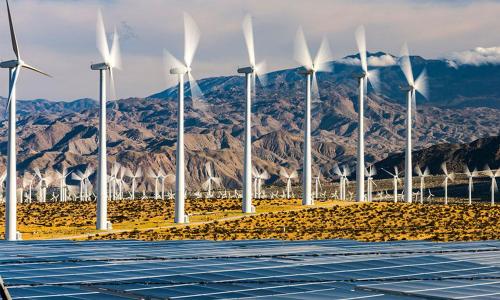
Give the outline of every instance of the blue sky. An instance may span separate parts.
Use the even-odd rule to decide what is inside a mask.
[[[100,60],[95,44],[95,28],[97,9],[102,9],[106,26],[110,33],[115,25],[120,33],[124,69],[116,74],[118,97],[146,96],[166,88],[162,49],[167,49],[176,55],[181,56],[183,45],[183,11],[190,13],[201,28],[201,40],[193,65],[195,75],[199,78],[210,76],[234,74],[237,66],[246,64],[247,57],[241,29],[241,21],[246,13],[251,13],[254,18],[254,26],[257,60],[266,60],[270,70],[297,66],[293,59],[293,39],[299,24],[303,27],[313,52],[315,52],[322,36],[327,36],[335,59],[355,52],[354,31],[359,24],[366,26],[368,50],[378,50],[398,54],[402,43],[408,41],[411,52],[427,57],[444,57],[455,51],[463,51],[480,46],[489,47],[500,45],[499,25],[500,3],[496,1],[439,1],[381,0],[377,1],[289,0],[244,1],[240,0],[140,0],[118,0],[110,1],[84,0],[10,0],[16,29],[23,57],[26,61],[51,73],[55,78],[43,78],[30,72],[22,72],[18,88],[18,99],[44,98],[54,100],[66,100],[97,97],[97,73],[90,70],[89,64]],[[9,39],[5,3],[0,2],[0,60],[13,58]],[[7,73],[4,69],[4,76],[0,78],[0,95],[7,95]]]

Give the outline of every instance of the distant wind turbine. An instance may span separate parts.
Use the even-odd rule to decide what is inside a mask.
[[[373,190],[373,185],[375,184],[373,180],[373,178],[377,173],[377,172],[376,168],[372,165],[370,165],[366,171],[367,183],[367,199],[365,199],[369,202],[372,202]]]
[[[107,154],[106,141],[107,137],[106,130],[106,76],[105,72],[108,71],[110,79],[111,95],[114,99],[116,97],[114,79],[113,73],[115,69],[121,69],[121,64],[118,35],[115,29],[111,49],[109,49],[101,11],[98,11],[97,24],[96,28],[97,32],[97,47],[104,62],[91,65],[91,70],[99,70],[100,81],[99,104],[99,132],[98,163],[97,186],[98,191],[97,202],[97,213],[96,230],[105,230],[109,229],[109,224],[107,218],[107,184],[108,180],[107,169]]]
[[[131,188],[131,200],[134,200],[135,198],[136,187],[137,181],[138,178],[142,177],[142,171],[141,167],[138,167],[134,173],[129,169],[127,169],[127,174],[125,175],[129,177],[132,179]]]
[[[356,75],[358,79],[359,88],[358,111],[358,139],[357,158],[356,181],[356,201],[364,201],[364,181],[365,177],[364,172],[365,172],[364,135],[364,112],[365,92],[367,91],[368,81],[374,88],[378,87],[378,70],[368,70],[367,57],[366,43],[365,30],[363,26],[360,26],[355,33],[360,59],[362,71],[361,73]]]
[[[16,156],[17,156],[16,143],[16,86],[19,75],[22,68],[31,70],[50,77],[47,73],[29,65],[22,60],[14,29],[13,20],[10,10],[8,0],[6,0],[9,23],[11,41],[13,50],[16,56],[16,59],[1,62],[0,67],[9,69],[9,92],[7,104],[8,114],[8,132],[7,161],[7,173],[6,177],[7,181],[6,191],[5,234],[5,239],[11,241],[18,240],[17,224],[16,208],[17,204],[17,185]]]
[[[245,116],[245,129],[244,133],[245,137],[244,156],[243,186],[242,205],[242,211],[245,213],[250,213],[255,210],[252,206],[252,172],[251,149],[251,121],[252,89],[255,93],[256,84],[255,84],[257,76],[262,83],[265,79],[264,75],[265,71],[265,62],[263,62],[256,64],[254,40],[252,21],[251,15],[247,15],[244,20],[242,26],[246,44],[250,66],[237,69],[238,73],[245,74],[246,93]]]
[[[405,188],[404,193],[406,198],[406,202],[412,202],[412,193],[413,189],[412,184],[412,173],[413,169],[412,164],[412,113],[414,109],[416,115],[416,92],[419,92],[423,97],[428,98],[427,81],[427,73],[424,68],[416,80],[414,80],[408,47],[404,43],[401,53],[400,66],[406,78],[408,86],[403,88],[407,95],[406,136],[405,159]]]
[[[430,173],[429,169],[427,166],[423,172],[419,165],[418,164],[415,168],[415,171],[420,179],[420,201],[421,205],[423,203],[425,184],[425,177],[428,177]]]
[[[304,148],[303,171],[303,194],[302,205],[312,205],[312,167],[311,138],[311,92],[314,93],[314,97],[316,101],[319,101],[319,93],[316,73],[324,71],[330,71],[328,63],[331,57],[329,47],[326,38],[323,39],[317,54],[314,59],[312,58],[303,32],[301,28],[299,28],[295,40],[295,60],[302,65],[303,69],[299,72],[306,77],[306,98],[304,120]]]
[[[202,97],[202,93],[196,81],[192,75],[191,65],[197,48],[200,36],[199,29],[192,17],[185,13],[184,14],[184,64],[167,51],[165,51],[165,63],[167,68],[170,68],[170,74],[178,76],[178,126],[176,156],[176,182],[175,205],[175,210],[174,223],[188,223],[188,218],[185,212],[185,175],[184,142],[184,76],[187,75],[193,104]]]
[[[394,168],[394,173],[392,173],[384,169],[381,169],[393,177],[393,190],[394,202],[396,203],[398,200],[398,184],[400,171],[399,173],[398,169],[396,165]]]
[[[205,166],[206,171],[208,178],[202,185],[203,189],[207,190],[208,194],[207,195],[209,198],[213,196],[212,191],[213,186],[220,186],[222,183],[221,178],[215,176],[212,168],[210,163],[208,161]]]
[[[455,177],[455,175],[454,173],[450,173],[448,172],[446,162],[443,162],[441,166],[441,168],[445,175],[445,178],[443,182],[444,188],[445,205],[446,204],[448,204],[448,183],[449,181],[453,181]]]
[[[286,193],[287,199],[290,199],[291,185],[292,180],[298,177],[297,171],[295,170],[289,173],[283,168],[281,168],[280,172],[280,176],[285,179],[286,185]]]
[[[477,169],[475,169],[471,172],[466,164],[465,166],[464,164],[464,169],[465,173],[468,178],[468,193],[469,205],[473,204],[472,203],[472,199],[473,183],[473,178],[478,176],[478,172]]]
[[[498,186],[496,182],[496,177],[499,177],[500,175],[500,168],[499,168],[494,172],[492,171],[488,165],[486,165],[485,168],[485,172],[491,179],[491,204],[494,205],[495,203],[495,192],[499,191],[498,190]]]

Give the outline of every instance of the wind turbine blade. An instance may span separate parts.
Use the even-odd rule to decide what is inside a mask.
[[[164,60],[165,66],[168,71],[167,73],[169,73],[169,70],[172,68],[185,68],[184,64],[178,59],[169,52],[170,51],[164,50]]]
[[[424,176],[429,176],[430,175],[430,171],[428,167],[426,167],[426,169],[424,171]]]
[[[47,73],[44,72],[32,66],[26,64],[22,64],[22,67],[36,72],[46,76],[49,77],[53,77]]]
[[[314,63],[314,67],[315,71],[322,71],[326,72],[330,71],[330,68],[328,63],[331,59],[331,53],[328,41],[325,36],[322,40],[321,44],[313,63]]]
[[[120,38],[115,27],[113,38],[110,54],[110,67],[116,69],[120,70],[122,66],[120,48],[119,39]]]
[[[370,84],[375,92],[379,92],[380,90],[380,79],[379,77],[380,73],[378,69],[374,69],[367,72],[367,77]]]
[[[298,174],[296,170],[295,170],[288,176],[292,179],[299,177],[298,176]]]
[[[207,174],[209,177],[213,177],[213,175],[211,165],[208,161],[205,165],[206,170]]]
[[[308,69],[312,69],[313,65],[313,63],[307,44],[304,34],[304,33],[301,27],[300,26],[296,34],[295,40],[294,55],[294,59],[304,67]]]
[[[445,175],[448,176],[448,172],[446,164],[446,162],[444,162],[441,164],[441,168]]]
[[[355,32],[355,36],[358,48],[362,70],[366,73],[368,72],[367,63],[366,43],[366,39],[364,26],[359,26]]]
[[[494,177],[500,177],[500,167],[498,169],[497,167],[496,173],[495,171]]]
[[[412,112],[412,117],[414,120],[414,124],[413,124],[415,127],[418,121],[418,114],[416,102],[416,92],[414,89],[411,96],[411,107],[413,114]]]
[[[488,164],[486,164],[484,168],[484,172],[488,175],[486,176],[493,177],[494,174],[493,173],[490,168]]]
[[[415,82],[415,88],[424,98],[428,99],[429,95],[428,84],[427,85],[428,80],[427,77],[427,73],[426,69],[423,69],[423,70],[420,74]]]
[[[313,72],[311,88],[312,100],[313,103],[317,103],[320,101],[320,97],[318,83],[317,76],[316,72]]]
[[[409,85],[414,86],[414,80],[412,68],[407,44],[405,43],[401,49],[400,66],[406,78]]]
[[[419,165],[418,164],[415,168],[415,173],[417,173],[417,175],[421,177],[423,174],[423,173]]]
[[[96,42],[97,48],[101,55],[105,63],[109,63],[109,50],[105,29],[103,19],[103,17],[100,9],[99,8],[98,12],[96,28]]]
[[[185,38],[184,42],[185,46],[184,51],[184,61],[187,67],[190,67],[198,45],[200,36],[200,32],[198,27],[193,18],[188,14],[184,12],[184,22]]]
[[[289,178],[289,174],[287,172],[284,168],[281,168],[280,171],[280,176],[285,178]]]
[[[109,71],[110,85],[110,93],[111,95],[110,100],[117,100],[116,92],[116,88],[115,84],[113,68],[111,66],[108,71]]]
[[[6,0],[9,23],[11,39],[13,50],[16,56],[17,60],[19,60],[21,59],[18,45],[14,29],[13,24],[10,8],[8,0]]]
[[[188,77],[190,88],[191,97],[193,105],[193,108],[200,110],[206,110],[206,104],[203,98],[203,94],[197,82],[190,72],[189,74],[188,72]]]
[[[20,67],[18,66],[17,66],[14,71],[12,77],[11,81],[10,79],[9,90],[9,95],[7,104],[6,108],[6,112],[9,109],[11,101],[12,101],[13,92],[15,88],[19,75],[20,71]]]
[[[267,85],[267,75],[266,73],[267,69],[267,65],[265,61],[262,61],[255,66],[255,75],[257,75],[257,77],[262,87]],[[254,90],[255,92],[255,89]]]
[[[256,62],[255,59],[254,37],[253,32],[252,19],[250,15],[246,15],[243,21],[242,26],[244,36],[249,60],[250,66],[255,67]]]
[[[134,175],[135,178],[138,178],[143,176],[142,168],[140,166],[136,171],[136,173]]]
[[[465,163],[464,168],[464,172],[468,177],[472,177],[470,176],[472,175],[467,165]]]

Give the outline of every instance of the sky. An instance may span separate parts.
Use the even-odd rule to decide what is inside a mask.
[[[241,22],[246,14],[251,14],[253,18],[257,61],[266,60],[269,71],[298,66],[293,57],[294,38],[298,27],[302,26],[312,52],[316,52],[323,36],[328,38],[334,59],[338,59],[357,52],[354,33],[359,24],[366,27],[368,51],[382,51],[398,55],[403,42],[408,42],[411,53],[428,58],[452,57],[459,61],[475,61],[475,55],[487,54],[500,61],[500,48],[489,48],[500,45],[500,17],[500,1],[444,0],[439,1],[421,0],[310,0],[176,0],[11,0],[11,8],[21,53],[25,61],[51,74],[54,78],[47,78],[25,70],[20,75],[17,94],[18,99],[74,100],[80,98],[98,98],[98,72],[90,70],[90,63],[101,61],[96,46],[95,29],[98,9],[102,10],[107,31],[110,34],[115,26],[120,36],[123,68],[116,72],[117,98],[144,97],[168,88],[162,50],[166,49],[178,57],[182,57],[183,45],[183,12],[188,12],[200,27],[201,39],[192,67],[196,78],[235,74],[237,67],[247,65],[247,55],[241,27]],[[5,3],[0,1],[0,60],[13,59]],[[7,96],[8,75],[0,76],[0,95]]]

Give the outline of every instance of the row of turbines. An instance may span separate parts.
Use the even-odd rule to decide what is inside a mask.
[[[96,229],[105,230],[111,228],[107,218],[107,207],[109,182],[107,168],[106,125],[107,78],[109,74],[111,98],[115,97],[114,71],[121,68],[119,40],[116,30],[113,34],[111,48],[108,44],[102,15],[99,11],[97,21],[97,46],[103,62],[91,65],[91,69],[99,72],[99,136],[96,191],[97,195],[97,216]],[[320,182],[312,175],[311,134],[311,108],[314,100],[319,100],[317,72],[330,72],[331,57],[327,40],[323,39],[316,56],[311,56],[303,31],[299,28],[295,40],[295,60],[301,65],[300,74],[304,75],[306,88],[304,134],[304,151],[302,179],[302,205],[313,205],[312,188],[312,181]],[[178,78],[178,115],[175,185],[176,191],[185,191],[184,124],[184,91],[186,77],[193,105],[204,105],[201,91],[193,75],[192,65],[200,37],[200,31],[194,20],[188,14],[184,14],[184,53],[182,62],[165,50],[165,61],[170,73]],[[1,62],[0,67],[9,69],[8,124],[8,144],[6,186],[6,240],[14,240],[18,238],[16,219],[16,86],[21,69],[27,69],[46,76],[50,75],[29,65],[22,59],[14,29],[13,20],[8,0],[6,0],[11,41],[15,59]],[[255,211],[252,201],[252,184],[255,191],[260,192],[261,183],[269,175],[258,171],[252,166],[251,147],[251,118],[252,97],[255,92],[256,80],[265,81],[265,62],[256,63],[252,20],[250,16],[245,16],[242,27],[248,54],[248,66],[236,70],[245,76],[246,91],[244,141],[242,207],[243,213],[251,213]],[[379,82],[377,69],[368,69],[364,28],[360,26],[355,35],[361,62],[360,72],[356,75],[359,85],[359,132],[356,177],[356,201],[366,201],[365,197],[364,126],[364,105],[368,84],[376,89]],[[406,202],[411,202],[412,188],[412,135],[411,130],[417,92],[427,98],[427,79],[425,70],[414,80],[408,48],[404,46],[399,63],[408,83],[402,90],[406,96],[406,111],[405,184],[404,193]],[[186,223],[188,219],[185,213],[185,201],[186,193],[178,192],[175,195],[175,223]],[[345,183],[347,179],[345,169],[340,172]],[[293,178],[298,175],[292,172],[283,177]],[[345,188],[339,192],[345,196]],[[206,184],[211,187],[213,180]],[[368,190],[373,189],[369,183]]]

